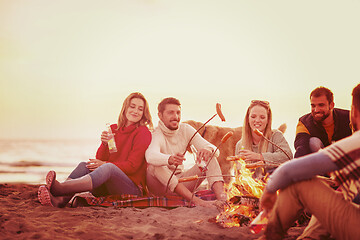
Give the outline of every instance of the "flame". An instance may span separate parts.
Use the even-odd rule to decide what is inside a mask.
[[[230,200],[234,197],[239,196],[241,197],[260,198],[263,192],[266,183],[261,180],[256,180],[252,177],[252,173],[246,166],[245,162],[241,159],[239,159],[237,164],[236,163],[234,160],[234,164],[233,169],[235,172],[235,177],[232,182],[231,181],[227,187],[227,199]],[[216,217],[217,222],[221,224],[224,227],[238,227],[245,223],[240,222],[238,217],[242,215],[243,219],[251,221],[257,214],[257,209],[253,205],[249,204],[241,204],[243,205],[234,204],[230,201],[229,205],[224,207],[224,211]],[[236,165],[239,165],[239,169],[236,169]]]
[[[263,192],[263,190],[265,186],[264,182],[255,180],[252,176],[252,172],[247,168],[245,162],[241,159],[238,160],[238,165],[240,165],[240,169],[236,172],[234,181],[232,182],[232,186],[229,188],[231,196],[239,196],[244,195],[244,189],[248,195],[260,198]],[[239,187],[237,186],[240,186],[242,191],[239,191]]]
[[[223,227],[229,228],[234,227],[239,227],[243,224],[238,219],[239,214],[246,216],[249,216],[249,220],[251,218],[255,218],[256,216],[251,206],[241,205],[234,205],[234,206],[227,208],[223,213],[219,214],[216,218],[217,222],[221,222]]]

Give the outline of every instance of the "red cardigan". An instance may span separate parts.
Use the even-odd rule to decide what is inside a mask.
[[[108,146],[104,144],[101,144],[96,153],[96,158],[100,160],[113,163],[121,169],[137,186],[142,187],[144,191],[146,188],[146,170],[147,166],[145,158],[145,152],[149,145],[151,141],[151,134],[147,127],[143,126],[132,125],[116,130],[117,124],[113,124],[111,127],[113,134],[114,132],[117,152],[109,154]]]

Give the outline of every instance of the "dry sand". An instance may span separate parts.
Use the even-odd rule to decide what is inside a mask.
[[[62,209],[46,206],[42,206],[37,199],[37,193],[38,185],[16,184],[0,184],[0,239],[115,239],[177,239],[181,240],[194,239],[257,239],[260,235],[255,235],[249,232],[248,227],[227,228],[223,228],[213,221],[218,213],[217,209],[207,209],[203,207],[196,207],[192,208],[182,207],[171,209],[153,207],[142,209],[135,208],[93,207],[63,208]],[[290,228],[289,235],[286,239],[291,240],[299,236],[304,227]]]

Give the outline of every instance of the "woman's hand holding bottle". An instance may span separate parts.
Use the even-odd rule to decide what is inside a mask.
[[[108,145],[108,143],[112,136],[110,135],[108,131],[103,131],[101,135],[101,142],[102,140],[103,144]]]
[[[107,129],[108,130],[103,131],[101,136],[101,140],[103,143],[104,144],[108,146],[110,154],[111,153],[117,152],[117,149],[115,141],[114,134],[113,135],[109,122],[107,125],[106,123]]]

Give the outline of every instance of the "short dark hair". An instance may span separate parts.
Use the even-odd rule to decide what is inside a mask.
[[[158,105],[158,111],[159,113],[163,113],[164,109],[165,111],[165,106],[168,104],[174,104],[180,106],[181,106],[180,101],[178,99],[171,97],[167,97],[169,98],[164,98]]]
[[[329,103],[332,103],[334,100],[333,94],[331,90],[325,87],[321,86],[317,88],[312,91],[310,95],[310,99],[313,95],[315,97],[319,97],[325,95]]]
[[[352,98],[353,96],[352,102],[353,106],[357,109],[356,110],[360,112],[360,84],[359,84],[353,89],[352,94]]]

